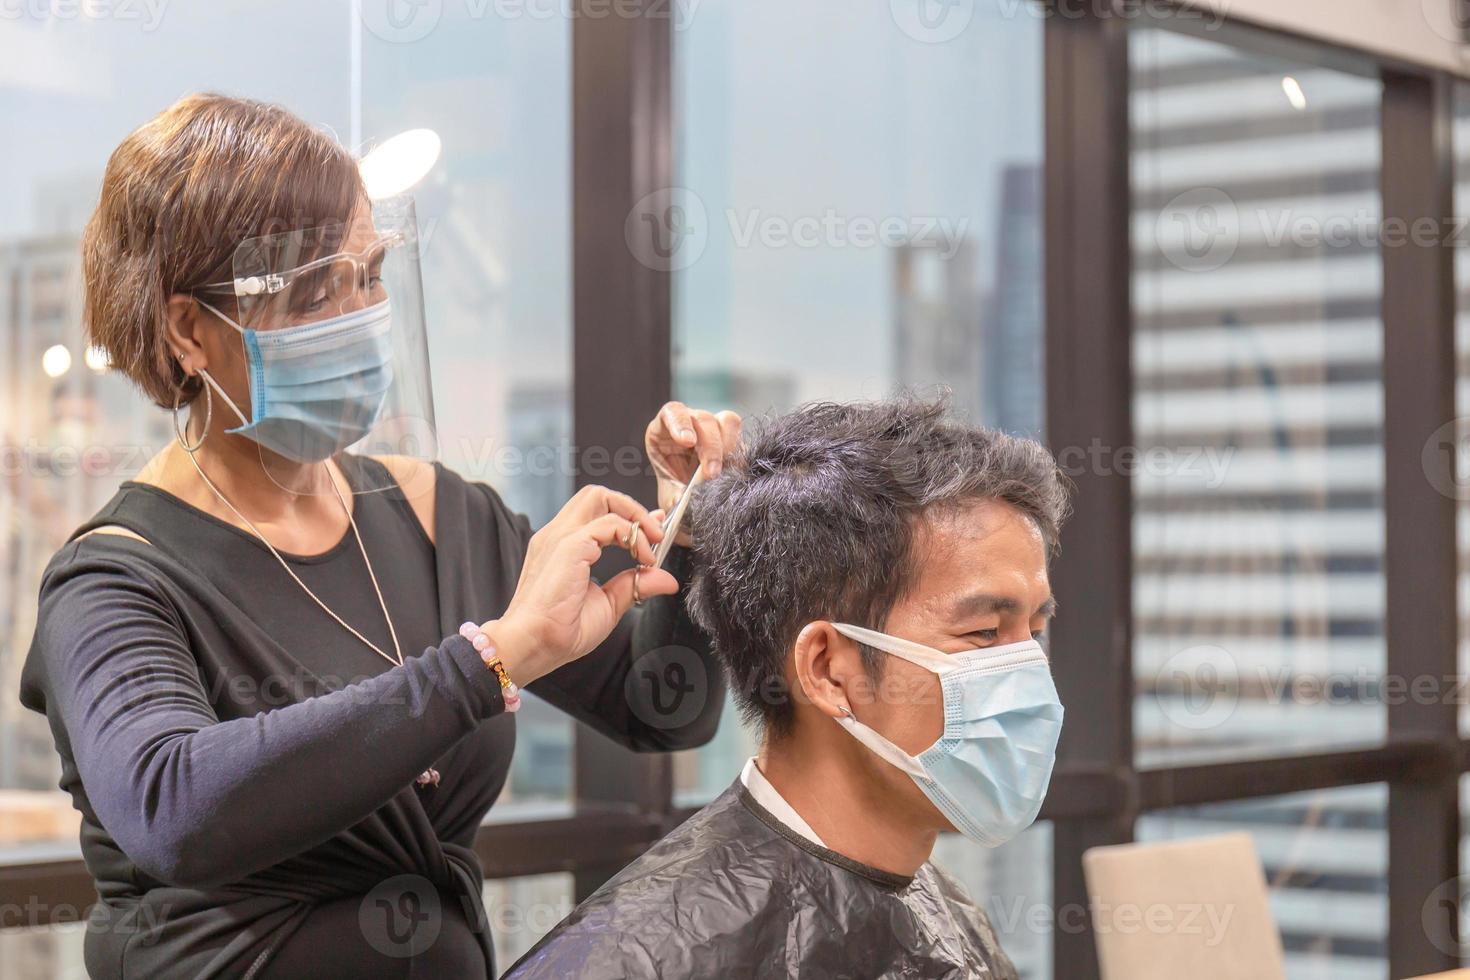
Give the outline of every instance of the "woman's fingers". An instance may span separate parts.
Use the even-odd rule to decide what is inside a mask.
[[[657,543],[662,537],[661,522],[653,517],[643,505],[628,495],[597,485],[588,485],[579,490],[551,523],[565,525],[560,529],[567,532],[574,528],[583,526],[606,515],[616,515],[627,521],[637,522],[641,527],[643,536],[651,536],[652,542]]]
[[[605,489],[595,485],[585,485],[577,490],[572,496],[547,523],[542,526],[540,533],[555,532],[561,525],[583,523],[593,508],[592,498],[600,490]]]
[[[723,452],[728,455],[736,451],[739,447],[743,421],[740,415],[732,411],[726,410],[714,414],[720,426],[723,445]]]
[[[697,419],[701,413],[677,401],[670,401],[663,406],[647,428],[645,435],[645,448],[662,484],[667,481],[684,482],[690,479],[699,461],[696,448],[702,437]]]
[[[616,617],[620,618],[634,605],[633,585],[634,577],[637,576],[639,599],[646,599],[656,596],[677,594],[679,587],[677,580],[668,572],[662,569],[637,568],[625,570],[614,576],[600,587],[613,604]]]
[[[715,478],[718,474],[725,454],[723,433],[720,423],[712,413],[705,411],[695,411],[693,415],[693,420],[698,432],[698,439],[695,449],[700,462],[704,466],[705,478]]]
[[[661,409],[654,425],[650,426],[650,436],[657,436],[658,423],[662,423],[663,431],[678,444],[686,448],[693,448],[696,442],[697,434],[690,409],[680,401],[669,401]]]
[[[682,402],[671,401],[666,403],[648,427],[645,436],[646,448],[662,483],[670,482],[687,483],[697,466],[703,465],[706,478],[717,477],[722,468],[724,458],[738,448],[741,425],[740,415],[730,411],[715,413],[699,409],[691,409]]]
[[[629,536],[629,528],[636,526],[642,528],[642,524],[635,524],[618,514],[607,514],[584,525],[582,542],[590,542],[596,546],[597,555],[585,552],[594,562],[601,550],[611,546],[626,548]],[[641,564],[651,564],[654,560],[654,548],[647,535],[643,533],[634,534],[634,560]]]
[[[605,502],[608,514],[622,518],[627,521],[636,522],[642,530],[640,537],[649,539],[656,545],[663,537],[662,522],[640,503],[628,495],[608,490]]]

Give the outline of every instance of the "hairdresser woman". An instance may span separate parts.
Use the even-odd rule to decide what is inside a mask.
[[[589,573],[604,548],[626,549],[647,566],[662,535],[658,515],[622,494],[587,486],[536,534],[489,489],[416,456],[432,429],[411,207],[368,200],[355,159],[333,139],[279,108],[215,95],[185,98],[126,138],[111,157],[82,248],[89,338],[158,405],[173,410],[177,437],[59,550],[42,579],[37,632],[23,673],[23,703],[47,715],[62,762],[61,784],[82,814],[82,851],[99,893],[85,942],[92,977],[494,977],[473,839],[508,775],[521,687],[623,744],[656,752],[698,745],[713,735],[722,698],[716,668],[705,669],[704,713],[678,729],[630,706],[624,680],[639,657],[708,656],[707,640],[687,621],[680,590],[688,557],[677,547],[664,570],[629,570],[600,585]],[[710,473],[738,439],[739,420],[668,404],[647,429],[646,446],[667,507],[700,461]],[[394,446],[399,455],[363,454],[361,446]]]

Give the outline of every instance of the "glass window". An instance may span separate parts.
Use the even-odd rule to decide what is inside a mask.
[[[415,194],[423,242],[423,274],[439,437],[443,462],[469,479],[489,482],[537,528],[553,517],[575,490],[571,465],[570,26],[562,16],[534,16],[530,8],[446,4],[416,8],[406,21],[385,20],[381,4],[362,6],[361,61],[357,106],[365,139],[382,138],[417,126],[435,129],[444,140],[444,158]],[[569,798],[573,722],[530,694],[517,718],[517,744],[508,785],[499,802]]]
[[[503,971],[518,959],[576,907],[573,897],[573,875],[563,873],[542,875],[489,881],[484,886],[483,897],[492,934],[498,971]]]
[[[1385,669],[1382,494],[1381,269],[1375,232],[1379,226],[1380,82],[1308,62],[1284,60],[1151,27],[1131,34],[1134,298],[1134,449],[1126,455],[1105,446],[1097,464],[1129,468],[1134,488],[1135,731],[1139,765],[1296,752],[1315,747],[1381,741],[1387,716],[1376,689]]]
[[[997,849],[985,849],[955,834],[941,835],[931,861],[957,878],[987,915],[1000,944],[1015,965],[1022,980],[1050,980],[1052,973],[1052,934],[1055,927],[1055,914],[1052,896],[1052,824],[1043,821]]]
[[[1139,818],[1136,830],[1139,842],[1185,839],[1245,831],[1251,833],[1270,891],[1271,908],[1281,936],[1288,980],[1383,980],[1389,971],[1386,956],[1387,908],[1387,791],[1384,785],[1367,785],[1163,811]]]
[[[86,980],[87,974],[83,955],[84,925],[78,921],[66,925],[0,928],[0,962],[4,963],[6,980]],[[19,915],[26,916],[26,911],[20,910]]]
[[[653,201],[647,219],[668,230],[664,260],[674,273],[674,392],[697,408],[733,408],[748,415],[789,409],[806,400],[881,397],[899,386],[952,388],[954,407],[974,420],[1030,435],[1041,432],[1041,287],[1042,19],[1031,7],[981,0],[970,17],[922,18],[924,0],[858,6],[839,0],[794,4],[767,0],[705,0],[674,35],[678,187]],[[678,761],[675,780],[682,800],[707,799],[733,781],[754,743],[730,712],[715,743]]]
[[[269,0],[225,18],[216,7],[170,8],[158,23],[27,6],[0,21],[0,114],[25,143],[25,151],[0,155],[0,553],[0,785],[38,792],[56,786],[57,764],[45,719],[18,706],[19,669],[32,632],[40,571],[67,534],[172,437],[167,414],[149,405],[122,379],[93,365],[83,343],[78,239],[94,206],[107,156],[127,133],[187,92],[220,91],[280,103],[353,146],[365,146],[416,125],[434,128],[443,137],[444,157],[418,192],[432,364],[444,461],[470,478],[488,481],[539,524],[571,493],[572,477],[565,460],[570,428],[569,25],[563,17],[495,16],[495,9],[423,4],[405,21],[385,21],[382,6],[338,0],[306,5]],[[570,785],[570,721],[540,703],[528,703],[506,799],[567,798]],[[69,805],[40,792],[17,806],[71,813]],[[76,840],[74,825],[57,834]]]

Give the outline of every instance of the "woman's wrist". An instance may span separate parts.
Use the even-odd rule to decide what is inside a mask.
[[[512,678],[489,634],[479,625],[471,621],[463,623],[459,629],[459,634],[468,641],[488,672],[494,676],[494,682],[498,684],[505,711],[513,713],[521,708],[520,687]]]
[[[549,672],[553,665],[547,664],[544,652],[534,638],[510,619],[488,621],[480,626],[480,630],[489,638],[496,655],[510,678],[520,687],[524,687]]]

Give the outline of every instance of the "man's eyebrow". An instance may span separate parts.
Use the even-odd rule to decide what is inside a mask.
[[[957,600],[952,607],[952,614],[955,618],[992,613],[1018,613],[1021,609],[1020,603],[1011,597],[985,593],[974,593]],[[1056,612],[1057,604],[1054,597],[1049,596],[1036,611],[1035,615],[1050,619]]]

